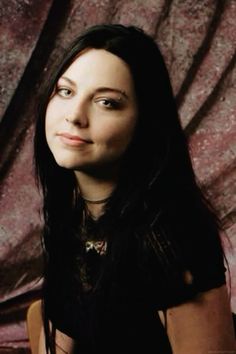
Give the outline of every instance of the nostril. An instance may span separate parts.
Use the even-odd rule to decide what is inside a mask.
[[[76,117],[75,118],[71,117],[66,117],[65,120],[68,124],[69,123],[80,126],[80,127],[84,127],[88,126],[88,120],[86,118]]]

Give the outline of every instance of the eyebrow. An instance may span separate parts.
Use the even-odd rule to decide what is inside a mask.
[[[117,88],[113,88],[104,86],[103,87],[99,87],[94,91],[101,93],[106,91],[110,91],[113,92],[118,93],[124,97],[124,98],[128,99],[128,97],[127,93],[123,90]],[[76,87],[76,83],[74,81],[67,77],[63,76],[58,80],[62,79],[66,81],[73,86]]]
[[[67,77],[63,76],[59,78],[58,81],[62,80],[61,79],[66,81],[70,84],[75,87],[76,85],[76,83],[72,80]]]
[[[103,93],[101,92],[109,91],[113,92],[118,93],[124,97],[124,98],[128,99],[128,97],[127,93],[123,90],[117,89],[118,88],[104,87],[100,87],[95,90],[97,92]]]

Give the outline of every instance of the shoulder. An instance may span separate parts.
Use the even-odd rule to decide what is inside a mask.
[[[169,339],[171,343],[174,353],[204,354],[210,352],[210,351],[219,352],[227,351],[231,353],[236,353],[233,321],[230,306],[230,299],[227,290],[226,285],[222,285],[222,286],[200,293],[191,300],[181,304],[167,309],[166,312],[166,325]]]
[[[75,352],[76,344],[75,340],[74,340],[62,332],[56,329],[55,335],[56,347],[56,353],[54,354],[63,354],[68,353],[66,354],[71,354]],[[44,330],[42,326],[41,330],[39,340],[38,354],[46,354],[47,352],[46,348],[45,347],[45,339]]]

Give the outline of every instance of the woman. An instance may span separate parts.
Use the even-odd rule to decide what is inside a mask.
[[[44,324],[40,340],[40,353],[111,353],[145,353],[176,354],[235,353],[233,326],[226,285],[223,252],[219,235],[219,226],[213,213],[207,205],[196,182],[188,151],[187,141],[181,128],[166,67],[154,40],[138,28],[119,25],[97,25],[85,31],[68,49],[44,92],[35,137],[35,157],[37,174],[43,190],[45,224],[43,236],[45,252],[45,276],[43,296]]]

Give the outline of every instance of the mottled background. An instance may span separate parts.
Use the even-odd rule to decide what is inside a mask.
[[[34,183],[32,163],[32,145],[33,127],[39,84],[46,79],[52,62],[81,30],[92,24],[107,22],[139,25],[156,39],[166,60],[179,108],[182,124],[190,138],[192,157],[197,176],[209,194],[225,226],[229,242],[224,242],[225,250],[230,266],[232,293],[232,311],[236,312],[236,259],[234,251],[236,247],[236,172],[235,168],[236,156],[236,19],[236,0],[125,0],[61,0],[1,0],[0,44],[1,48],[0,112],[1,116],[0,142],[1,146],[0,165],[1,176],[0,195],[0,353],[27,353],[28,343],[25,324],[25,316],[28,305],[40,295],[41,256],[39,235],[40,231],[40,198]]]

